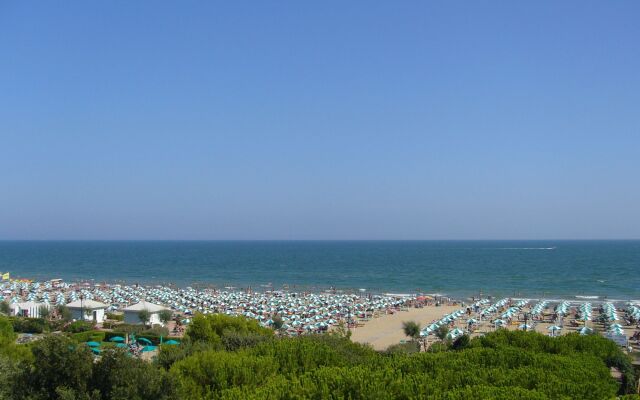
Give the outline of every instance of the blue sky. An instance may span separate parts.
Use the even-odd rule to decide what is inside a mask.
[[[0,239],[403,239],[640,238],[640,5],[637,1],[433,2],[130,2],[126,1],[43,3],[11,1],[0,3]]]

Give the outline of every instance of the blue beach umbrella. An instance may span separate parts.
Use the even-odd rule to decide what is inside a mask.
[[[114,336],[109,339],[110,342],[124,342],[125,340],[126,339],[120,336]]]
[[[181,343],[175,340],[167,340],[169,341],[165,341],[164,344],[169,345],[178,345]]]
[[[152,345],[152,342],[148,339],[143,337],[139,337],[141,338],[138,338],[138,341],[148,345]]]
[[[127,348],[128,346],[126,344],[122,343],[116,343],[115,347],[116,346],[118,348]]]
[[[101,344],[97,342],[93,341],[88,341],[90,342],[86,342],[87,346],[92,347],[99,347]]]

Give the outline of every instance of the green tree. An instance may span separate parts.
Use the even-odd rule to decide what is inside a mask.
[[[275,331],[280,331],[282,328],[284,324],[284,321],[280,315],[276,315],[272,318],[273,324],[272,326]]]
[[[151,316],[151,314],[148,309],[143,309],[138,312],[138,317],[141,322],[144,326],[146,326],[150,320]]]
[[[164,324],[166,324],[171,320],[173,316],[173,312],[170,310],[163,310],[159,312],[159,317],[160,321]]]
[[[403,331],[405,335],[405,336],[409,337],[413,340],[417,340],[420,336],[420,327],[418,323],[414,321],[406,321],[402,323],[403,327]]]
[[[41,399],[56,399],[56,393],[57,389],[71,388],[77,396],[86,396],[89,382],[92,374],[93,364],[93,357],[87,346],[77,344],[67,337],[62,335],[49,335],[35,344],[32,350],[34,358],[33,368],[30,374],[31,387]]]
[[[44,319],[47,320],[51,313],[49,306],[42,304],[44,305],[39,306],[38,309],[39,317]]]
[[[444,325],[440,325],[442,326],[438,327],[435,333],[436,337],[437,337],[442,340],[445,340],[449,331],[449,330],[448,326]]]
[[[273,330],[261,326],[256,320],[250,319],[240,316],[235,317],[222,314],[207,314],[209,315],[198,314],[192,320],[186,332],[186,336],[191,340],[196,341],[202,341],[221,344],[223,336],[230,333],[244,335],[248,335],[253,334],[261,336],[273,336]]]
[[[103,399],[118,400],[160,400],[173,398],[173,385],[167,373],[154,365],[132,357],[128,356],[126,352],[118,349],[103,350],[99,361],[95,363],[93,371],[92,388],[100,393]]]
[[[10,313],[10,306],[8,302],[7,301],[4,301],[0,302],[0,313],[2,313],[6,315],[9,315]]]
[[[57,305],[56,310],[57,314],[65,321],[71,321],[72,319],[72,315],[69,309],[64,305]]]

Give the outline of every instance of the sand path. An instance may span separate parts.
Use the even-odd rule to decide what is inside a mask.
[[[353,329],[351,339],[355,342],[370,344],[376,350],[383,350],[392,345],[397,344],[402,340],[408,339],[403,332],[402,323],[406,321],[413,321],[418,322],[422,328],[432,321],[438,319],[451,312],[460,309],[460,305],[456,306],[428,306],[421,308],[411,308],[407,311],[399,311],[392,315],[385,315],[367,322],[361,327]]]

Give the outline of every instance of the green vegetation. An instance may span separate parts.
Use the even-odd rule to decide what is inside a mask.
[[[407,322],[403,322],[403,331],[405,335],[409,337],[413,340],[417,340],[420,336],[420,327],[418,323],[414,321],[405,321]]]
[[[151,314],[148,310],[144,309],[143,309],[138,312],[138,317],[141,323],[145,326],[147,325],[150,320],[151,316]]]
[[[279,337],[253,320],[221,315],[201,315],[194,318],[181,345],[161,345],[161,350],[153,363],[142,361],[106,344],[97,359],[82,342],[91,339],[100,340],[116,333],[93,332],[50,334],[28,346],[16,345],[12,321],[0,316],[0,399],[74,400],[257,399],[537,399],[613,399],[617,398],[634,399],[636,378],[629,359],[614,343],[602,337],[571,335],[553,338],[530,332],[512,332],[501,330],[480,338],[459,337],[456,341],[432,344],[428,352],[420,352],[416,341],[394,346],[382,353],[350,341],[346,332],[288,338]],[[624,375],[621,384],[611,377],[609,367],[616,367]]]
[[[159,318],[162,323],[166,324],[172,319],[173,315],[172,311],[170,310],[163,310],[159,312]]]

